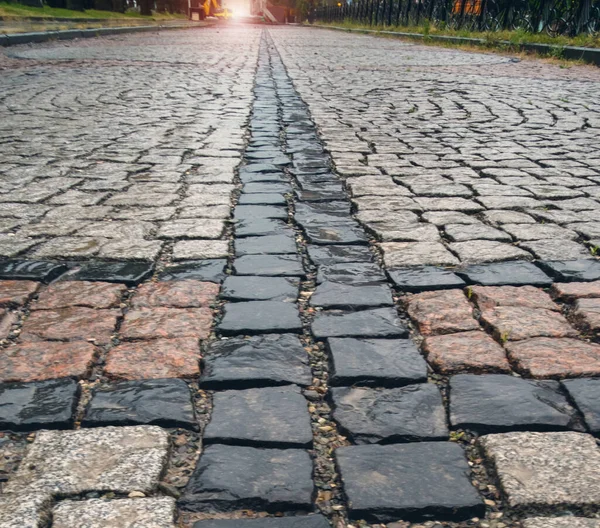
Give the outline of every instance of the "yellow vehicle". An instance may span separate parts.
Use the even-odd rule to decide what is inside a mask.
[[[205,18],[210,16],[220,18],[227,20],[231,17],[231,13],[227,7],[223,8],[221,5],[220,0],[191,0],[189,11],[189,18],[192,20],[204,20]]]

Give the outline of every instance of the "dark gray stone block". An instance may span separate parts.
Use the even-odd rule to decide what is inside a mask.
[[[376,263],[365,262],[351,263],[344,263],[319,266],[317,274],[317,284],[327,281],[355,285],[367,285],[386,282],[386,277],[382,270]]]
[[[313,515],[263,518],[224,519],[199,521],[194,524],[192,528],[330,528],[330,525],[325,517],[319,514],[311,514]]]
[[[538,262],[538,265],[547,273],[553,277],[558,281],[562,282],[581,281],[591,281],[600,280],[600,261],[595,259],[581,259],[583,260],[565,261],[548,261]]]
[[[453,428],[469,429],[480,434],[497,433],[512,431],[549,431],[575,429],[582,430],[575,410],[569,405],[565,396],[561,393],[559,382],[550,380],[538,381],[521,379],[509,375],[495,374],[480,375],[462,374],[450,378],[450,422]]]
[[[488,286],[498,286],[509,285],[513,286],[528,285],[544,287],[552,284],[552,279],[536,266],[529,262],[517,261],[497,263],[473,265],[469,266],[462,270],[456,270],[456,274],[458,275],[470,284],[474,284]]]
[[[275,219],[288,220],[288,211],[287,207],[268,205],[237,205],[234,210],[234,219],[237,221],[264,219]]]
[[[398,445],[376,445],[343,447],[336,450],[336,457],[341,477],[349,504],[349,518],[354,519],[364,519],[370,522],[385,523],[400,519],[413,522],[429,520],[452,520],[459,521],[484,515],[485,509],[481,499],[469,480],[469,468],[463,452],[458,444],[449,442],[423,442]]]
[[[367,246],[351,246],[335,245],[325,246],[307,245],[308,254],[311,261],[316,266],[355,262],[371,262],[375,259]]]
[[[331,386],[352,385],[369,385],[387,387],[403,386],[412,383],[424,382],[427,378],[427,365],[413,341],[408,339],[366,339],[344,338],[329,338],[327,344],[332,360],[332,366],[330,374],[330,382]]]
[[[66,266],[52,262],[23,260],[8,260],[0,262],[0,279],[11,280],[33,280],[48,283],[57,278],[68,270]]]
[[[438,290],[464,287],[466,283],[452,271],[433,266],[428,266],[421,268],[400,268],[388,271],[388,275],[398,290],[408,292],[418,292],[434,290]]]
[[[195,280],[219,283],[226,277],[224,271],[227,264],[227,259],[206,259],[208,260],[187,261],[183,261],[175,265],[167,266],[159,275],[159,280],[167,281],[170,280],[184,280],[191,279]]]
[[[79,385],[74,379],[59,379],[24,383],[0,383],[0,430],[25,431],[44,429],[69,428],[73,425],[79,394]]]
[[[292,186],[288,183],[266,182],[252,182],[244,185],[242,191],[243,194],[270,193],[269,194],[275,193],[280,194],[292,193]]]
[[[255,255],[274,254],[297,254],[295,238],[292,234],[280,234],[278,235],[273,235],[252,237],[242,238],[235,240],[235,252],[236,256],[241,256],[255,254]]]
[[[235,228],[235,237],[241,237],[275,235],[294,232],[283,220],[267,219],[258,219],[256,220],[247,220],[238,222]]]
[[[406,326],[401,322],[394,308],[379,308],[355,312],[327,311],[318,313],[311,326],[313,334],[317,339],[329,337],[379,337],[383,338],[394,337],[405,337],[409,334]]]
[[[310,299],[310,305],[328,308],[353,309],[362,308],[372,308],[384,306],[393,306],[393,301],[391,292],[388,286],[384,284],[358,285],[345,284],[333,282],[324,282],[319,284]]]
[[[69,277],[72,280],[93,281],[97,281],[119,283],[123,283],[129,286],[136,285],[148,278],[152,274],[154,263],[134,262],[91,262],[83,265],[78,271]]]
[[[285,334],[269,334],[247,338],[233,338],[212,342],[203,362],[203,368],[200,384],[205,389],[239,389],[290,384],[309,386],[312,380],[308,357],[297,335]]]
[[[302,332],[302,324],[296,304],[274,301],[251,301],[249,302],[230,303],[225,305],[223,318],[218,327],[219,332],[223,335],[278,333]]]
[[[303,450],[289,449],[283,450],[221,445],[211,445],[205,449],[179,503],[180,508],[189,511],[233,511],[241,509],[276,512],[294,510],[312,510],[312,501],[314,490],[312,478],[312,462],[307,452]]]
[[[408,442],[427,440],[446,440],[449,434],[446,422],[446,414],[439,388],[433,384],[424,383],[397,388],[376,389],[365,387],[337,387],[330,389],[334,409],[333,417],[344,433],[351,437],[354,442],[359,444]]]
[[[283,448],[309,448],[312,444],[312,431],[306,400],[302,395],[299,388],[293,385],[259,388],[218,392],[213,395],[213,407],[211,419],[204,432],[203,439],[205,443],[212,443]]]
[[[562,383],[568,392],[572,400],[583,415],[586,423],[590,431],[597,436],[600,435],[600,378],[581,378],[562,381]]]
[[[367,245],[369,240],[364,231],[354,220],[349,220],[343,223],[339,222],[332,224],[311,224],[302,226],[308,242],[312,244],[325,245],[337,244],[344,245]]]
[[[299,256],[295,255],[248,255],[242,257],[236,258],[233,264],[233,270],[236,275],[271,276],[296,277],[304,277],[305,273]]]
[[[286,197],[280,193],[256,193],[252,194],[244,193],[239,196],[238,204],[239,206],[262,205],[283,206],[287,205]]]
[[[295,302],[298,297],[299,284],[297,279],[281,277],[241,276],[230,276],[224,281],[220,296],[224,299],[232,301],[257,301],[268,300],[290,302]]]
[[[87,407],[82,423],[83,427],[102,427],[112,425],[120,426],[137,425],[157,425],[163,427],[179,427],[197,430],[198,426],[195,416],[190,389],[184,381],[179,379],[149,379],[145,380],[126,381],[101,386],[94,389],[91,400]]]

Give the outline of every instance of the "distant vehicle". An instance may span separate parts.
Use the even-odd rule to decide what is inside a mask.
[[[227,20],[232,17],[232,12],[226,7],[222,7],[220,0],[203,0],[205,1],[192,0],[189,10],[189,16],[190,20],[203,20],[207,17],[214,17]]]

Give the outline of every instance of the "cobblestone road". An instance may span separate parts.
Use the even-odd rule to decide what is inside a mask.
[[[312,528],[372,526],[395,528],[600,528],[600,263],[595,255],[600,241],[600,108],[600,71],[578,66],[565,69],[539,61],[448,50],[308,28],[228,27],[8,49],[0,58],[0,526],[71,528]]]

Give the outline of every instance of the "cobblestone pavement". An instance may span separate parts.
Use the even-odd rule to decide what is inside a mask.
[[[452,51],[314,29],[231,27],[10,49],[1,56],[0,159],[0,527],[312,528],[372,526],[394,528],[600,528],[600,264],[594,254],[599,234],[598,70],[579,67],[564,69],[532,59],[517,64],[501,56]]]

